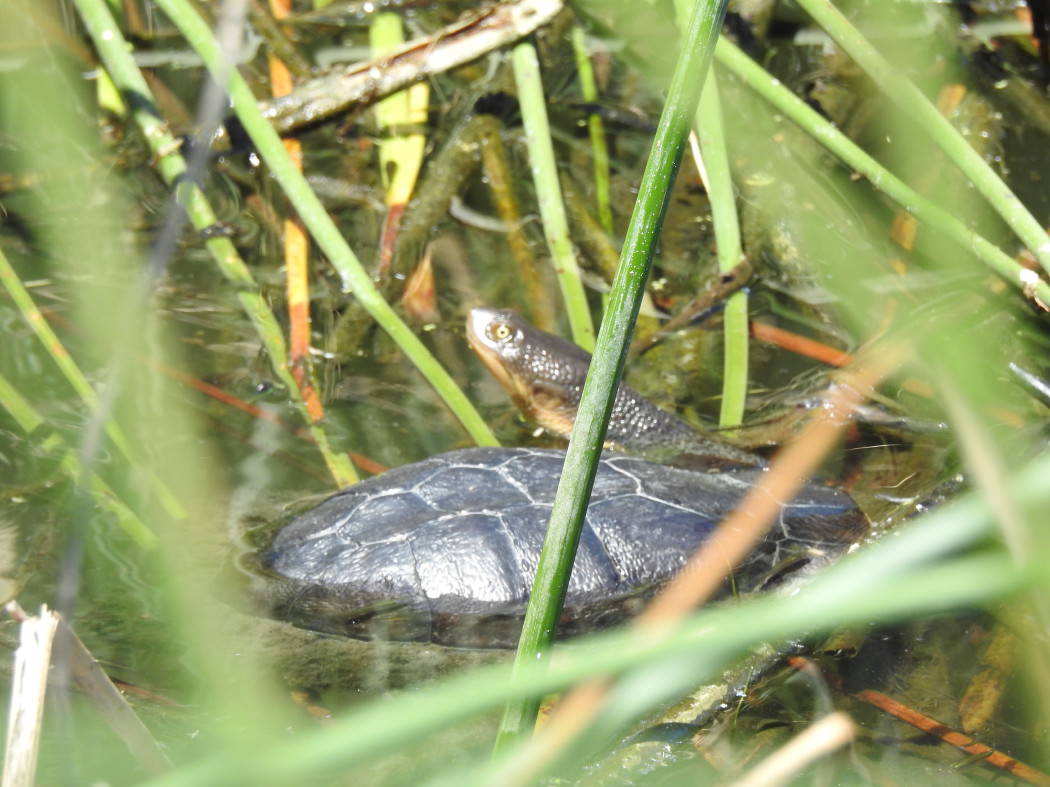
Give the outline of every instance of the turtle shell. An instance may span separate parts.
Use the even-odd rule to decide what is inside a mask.
[[[263,565],[278,578],[280,590],[273,597],[273,614],[303,627],[356,637],[427,641],[462,647],[511,647],[516,643],[565,455],[562,451],[531,448],[473,448],[450,452],[392,470],[333,495],[280,530],[263,558]],[[621,621],[673,575],[752,486],[761,469],[703,472],[656,464],[638,458],[612,454],[600,460],[558,631],[564,637]],[[866,521],[846,492],[812,484],[782,508],[779,521],[761,545],[733,575],[737,590],[752,588],[790,553],[817,559],[839,552],[866,532]]]

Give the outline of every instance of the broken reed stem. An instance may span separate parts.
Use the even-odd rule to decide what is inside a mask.
[[[59,620],[58,615],[42,604],[39,615],[23,619],[19,628],[19,644],[14,654],[4,762],[2,777],[3,787],[30,787],[34,785],[45,696],[50,668],[52,647]]]
[[[87,648],[64,619],[52,612],[57,624],[52,657],[57,661],[63,659],[67,661],[69,673],[78,689],[95,707],[116,734],[122,739],[145,770],[155,774],[170,770],[172,762],[110,678],[101,668],[98,661]],[[3,607],[13,619],[21,623],[32,620],[14,600]]]

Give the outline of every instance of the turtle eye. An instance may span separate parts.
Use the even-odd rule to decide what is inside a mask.
[[[505,323],[498,323],[491,327],[490,333],[496,340],[501,341],[505,340],[510,337],[512,332],[510,326]]]

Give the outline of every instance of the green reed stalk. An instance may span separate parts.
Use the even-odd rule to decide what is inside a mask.
[[[99,397],[73,358],[63,345],[33,301],[8,259],[0,249],[0,281],[21,313],[70,385],[90,412],[99,409]],[[120,425],[112,419],[107,419],[104,427],[106,434],[130,467],[143,467],[143,463]],[[186,518],[186,511],[165,483],[151,472],[149,476],[150,483],[167,513],[175,519]]]
[[[539,563],[514,664],[516,670],[535,663],[550,646],[556,631],[608,421],[649,270],[653,251],[701,90],[725,12],[726,0],[699,0],[695,4],[647,162],[632,215],[579,408]],[[497,753],[532,728],[540,700],[532,695],[507,706],[497,739]]]
[[[594,329],[569,232],[550,132],[538,60],[534,46],[527,40],[514,47],[512,60],[533,179],[535,185],[539,209],[555,272],[566,308],[574,341],[589,353],[594,347]]]
[[[132,115],[155,157],[155,165],[165,182],[174,189],[179,203],[186,211],[192,225],[199,230],[214,226],[218,219],[207,198],[199,186],[182,178],[187,168],[176,141],[160,116],[149,87],[135,63],[114,19],[102,0],[74,0],[99,54],[116,85],[125,95],[138,97]],[[358,477],[348,457],[333,450],[323,429],[311,419],[302,392],[289,369],[286,343],[280,325],[260,292],[249,270],[230,239],[225,237],[212,237],[204,243],[224,276],[238,287],[238,298],[268,354],[275,374],[287,388],[334,480],[340,487],[355,483]]]
[[[602,118],[597,112],[589,112],[587,116],[588,131],[590,140],[594,165],[595,195],[599,222],[609,235],[614,232],[613,215],[611,207],[609,157]],[[582,96],[585,102],[596,103],[599,97],[593,67],[587,50],[585,32],[580,24],[573,25],[571,38]]]
[[[86,478],[86,486],[96,504],[114,515],[119,525],[136,543],[145,548],[154,547],[158,538],[121,499],[103,479],[93,472]],[[7,379],[0,375],[0,406],[8,413],[27,436],[32,436],[36,429],[45,423],[44,419]],[[34,443],[34,447],[49,455],[59,456],[63,471],[72,478],[83,484],[85,477],[78,453],[68,446],[59,435],[52,433]]]
[[[694,126],[699,143],[710,201],[717,248],[719,270],[724,273],[731,271],[742,259],[741,237],[715,71],[712,69],[707,78],[694,121]],[[723,428],[742,424],[748,385],[749,337],[747,292],[739,291],[728,297],[725,305],[723,330],[724,361],[720,424]]]
[[[962,171],[1036,257],[1045,272],[1050,273],[1050,236],[988,164],[915,85],[892,66],[829,0],[798,0],[799,4],[834,41],[860,66],[885,94],[906,112],[913,123],[927,133],[931,138]]]
[[[715,54],[719,64],[730,70],[748,86],[850,167],[866,177],[874,186],[899,204],[920,221],[954,241],[962,248],[975,254],[988,268],[1019,289],[1028,297],[1050,305],[1050,287],[1036,272],[1023,267],[1000,249],[933,202],[921,195],[884,167],[729,41],[723,38],[719,41]]]
[[[158,0],[158,5],[178,27],[190,45],[201,57],[214,77],[224,78],[236,115],[258,151],[314,239],[341,277],[344,291],[351,292],[366,310],[388,334],[436,391],[478,445],[498,445],[496,438],[467,398],[426,347],[383,298],[356,256],[301,173],[296,169],[274,129],[262,116],[250,88],[236,70],[226,68],[224,55],[210,30],[188,0]]]
[[[743,259],[741,236],[716,74],[714,68],[708,74],[692,125],[700,148],[704,178],[710,202],[716,243],[719,271],[725,273],[732,270]],[[723,316],[723,380],[720,414],[720,427],[733,427],[742,424],[747,392],[749,355],[748,295],[741,290],[726,300]],[[685,25],[689,8],[687,0],[676,0],[675,7],[679,28]]]

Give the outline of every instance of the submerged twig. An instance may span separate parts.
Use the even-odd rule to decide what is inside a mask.
[[[505,223],[507,243],[524,285],[524,290],[531,321],[542,330],[552,333],[557,331],[552,302],[544,290],[537,261],[525,234],[520,210],[514,187],[506,149],[501,136],[501,127],[498,121],[490,116],[482,116],[479,120],[489,118],[485,122],[486,133],[482,136],[480,148],[482,167],[496,207],[501,219]]]
[[[644,353],[663,338],[703,318],[747,284],[752,274],[752,268],[745,258],[731,269],[722,273],[701,293],[677,312],[667,323],[650,333],[639,335],[632,343],[629,357],[633,358]]]
[[[969,754],[981,756],[983,762],[1005,771],[1017,778],[1040,787],[1050,787],[1050,776],[1005,753],[980,742],[969,736],[952,729],[947,725],[899,702],[881,692],[870,690],[863,690],[850,695],[934,737]]]
[[[800,334],[789,331],[767,322],[755,320],[750,323],[750,331],[753,338],[793,352],[798,355],[814,359],[826,364],[837,367],[844,366],[852,360],[852,356],[848,353]]]
[[[376,272],[375,284],[382,296],[391,301],[401,297],[403,285],[434,232],[434,228],[448,212],[453,197],[478,166],[480,158],[478,152],[485,137],[489,134],[496,121],[489,115],[472,115],[454,129],[444,147],[429,158],[425,171],[403,216],[396,238],[396,247],[390,268]],[[339,354],[351,353],[357,349],[363,336],[373,323],[364,303],[353,299],[339,317],[327,340],[327,351]]]

